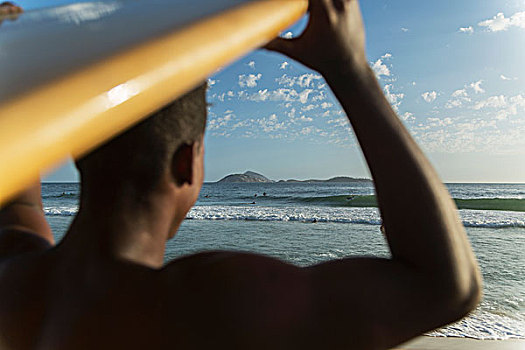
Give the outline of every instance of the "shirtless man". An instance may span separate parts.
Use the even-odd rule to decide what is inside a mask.
[[[347,113],[361,145],[374,179],[392,259],[349,258],[302,268],[264,256],[227,252],[209,252],[178,259],[163,266],[165,241],[173,236],[196,199],[203,180],[203,151],[202,138],[205,120],[205,89],[200,87],[157,114],[79,161],[82,180],[80,210],[64,240],[56,247],[42,212],[38,185],[31,188],[3,208],[0,219],[0,348],[5,349],[210,349],[387,349],[427,331],[460,319],[475,307],[480,298],[481,282],[476,261],[451,199],[432,167],[389,105],[366,60],[364,30],[357,0],[312,0],[310,6],[311,20],[302,37],[290,40],[276,39],[266,48],[281,52],[320,72],[325,78]]]
[[[23,12],[23,9],[20,7],[11,2],[3,2],[1,3],[0,4],[0,25],[1,25],[4,19],[9,19],[13,20],[17,18],[19,14]]]

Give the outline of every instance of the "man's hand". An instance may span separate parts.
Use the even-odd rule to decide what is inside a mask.
[[[14,15],[19,14],[23,12],[22,8],[16,5],[11,2],[4,2],[0,3],[0,16],[7,15]]]
[[[365,51],[365,33],[358,0],[310,0],[310,20],[303,34],[299,38],[288,39],[278,38],[268,44],[265,48],[282,53],[321,73],[326,76],[336,73],[342,69],[346,70],[350,67],[366,67],[367,63]]]
[[[54,239],[50,228],[45,218],[41,198],[41,191],[40,182],[36,182],[21,193],[4,206],[0,208],[0,259],[14,256],[18,254],[34,251],[46,249],[54,244]]]

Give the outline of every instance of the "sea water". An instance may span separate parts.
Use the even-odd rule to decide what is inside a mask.
[[[307,266],[329,260],[353,256],[390,257],[389,249],[379,229],[381,221],[376,205],[372,183],[347,183],[343,184],[313,183],[231,184],[219,183],[204,184],[196,205],[188,214],[176,237],[167,243],[166,260],[201,251],[218,249],[253,252],[264,254],[301,266]],[[479,262],[484,279],[484,297],[479,307],[468,317],[454,324],[429,334],[435,336],[470,337],[480,339],[494,339],[525,338],[525,185],[485,184],[449,184],[449,190],[459,209],[459,213]],[[61,240],[78,208],[79,184],[43,184],[44,210],[57,239]]]

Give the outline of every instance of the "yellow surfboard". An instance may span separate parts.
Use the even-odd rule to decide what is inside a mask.
[[[55,165],[70,155],[77,157],[116,135],[189,90],[219,69],[252,50],[263,45],[297,20],[307,11],[307,0],[121,0],[88,2],[24,13],[15,20],[5,21],[0,25],[0,204],[39,177],[40,172]]]

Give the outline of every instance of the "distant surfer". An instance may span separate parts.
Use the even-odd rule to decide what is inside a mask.
[[[257,193],[253,196],[256,197],[257,197]]]
[[[267,194],[266,192],[263,192],[263,195],[264,197],[268,195]]]
[[[311,0],[309,22],[301,36],[291,39],[275,39],[266,48],[284,53],[323,75],[348,117],[375,181],[377,196],[391,254],[388,258],[346,258],[303,267],[271,257],[252,253],[212,251],[190,255],[164,263],[167,240],[173,237],[198,198],[204,179],[204,134],[207,110],[205,85],[201,85],[136,125],[76,161],[81,177],[80,208],[61,243],[57,247],[43,210],[40,184],[36,182],[0,209],[0,342],[2,349],[313,349],[390,349],[412,338],[460,319],[474,309],[480,300],[482,286],[480,272],[455,206],[442,182],[386,98],[365,53],[365,32],[357,0]],[[333,238],[329,231],[322,237],[328,242]],[[186,227],[185,237],[191,237],[191,225]]]

